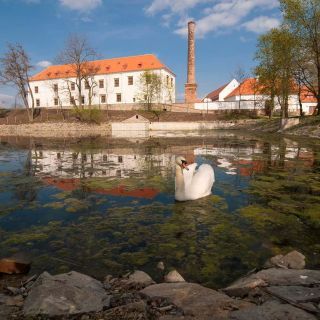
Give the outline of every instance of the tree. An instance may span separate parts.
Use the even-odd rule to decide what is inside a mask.
[[[258,65],[255,69],[255,74],[259,77],[260,91],[270,96],[270,108],[272,110],[274,98],[277,98],[278,102],[281,107],[281,118],[288,118],[288,112],[289,96],[294,89],[294,73],[296,68],[294,54],[295,56],[295,39],[285,27],[277,29],[273,29],[260,37],[258,44],[258,49],[255,57],[258,62]]]
[[[142,103],[146,104],[148,112],[152,110],[152,105],[155,104],[159,104],[161,101],[162,90],[164,89],[162,81],[161,75],[151,71],[145,71],[140,75],[139,82],[139,92],[137,96],[138,101]]]
[[[241,107],[242,96],[243,90],[243,85],[246,78],[248,78],[248,75],[244,68],[242,66],[238,66],[235,71],[233,75],[232,74],[232,78],[235,78],[239,83],[238,89],[239,95],[239,110]]]
[[[10,42],[7,46],[7,50],[2,58],[0,58],[0,83],[5,84],[11,85],[15,86],[23,102],[28,114],[29,121],[33,121],[34,117],[34,99],[30,84],[30,71],[34,68],[31,64],[30,59],[28,55],[24,49],[21,44],[10,44]],[[28,94],[30,94],[30,99],[28,99]],[[31,105],[28,103],[31,102]]]
[[[82,87],[83,83],[87,84],[91,83],[90,79],[99,71],[99,67],[93,65],[91,61],[97,58],[97,54],[95,50],[90,46],[86,38],[80,35],[75,34],[70,36],[67,40],[64,48],[62,52],[58,55],[57,59],[57,63],[69,65],[72,72],[75,76],[75,81],[74,83],[77,89],[78,96],[77,103],[74,98],[73,104],[76,109],[83,109],[82,96],[83,89]],[[71,86],[71,81],[69,81]]]
[[[302,82],[307,88],[317,99],[317,113],[320,114],[320,0],[280,0],[281,9],[283,13],[285,26],[287,25],[292,35],[299,40],[298,44],[299,44],[298,50],[296,50],[296,55],[300,56],[300,65],[302,72]]]

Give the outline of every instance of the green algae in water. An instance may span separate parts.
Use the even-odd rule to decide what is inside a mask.
[[[62,171],[57,170],[52,173],[55,181],[71,181],[64,189],[58,189],[63,183],[48,186],[42,176],[50,176],[49,167],[41,167],[38,162],[33,172],[32,166],[23,165],[20,177],[18,169],[2,176],[0,196],[6,192],[11,192],[2,208],[6,211],[0,219],[0,252],[5,255],[27,250],[33,257],[32,272],[62,272],[73,269],[103,278],[107,273],[120,274],[139,268],[156,277],[156,263],[163,260],[168,270],[175,268],[189,281],[196,281],[214,288],[223,286],[252,269],[261,266],[269,256],[295,249],[299,250],[307,256],[308,266],[317,266],[320,252],[319,233],[320,168],[317,148],[308,142],[308,158],[312,154],[313,163],[280,154],[285,151],[284,144],[292,143],[273,136],[271,142],[261,138],[232,135],[197,139],[185,139],[161,140],[161,144],[144,142],[140,144],[123,141],[108,141],[108,149],[103,145],[95,146],[95,142],[66,146],[59,159]],[[197,152],[205,146],[211,150],[220,150],[215,156],[203,155],[196,157],[196,161],[209,163],[216,168],[216,180],[212,196],[191,202],[179,203],[174,202],[174,169],[170,161],[173,153]],[[215,167],[221,154],[237,167],[237,175],[231,177],[226,174],[226,169]],[[140,156],[139,165],[127,171],[122,169],[127,154]],[[140,197],[109,195],[108,191],[121,187],[129,192],[139,190]],[[156,190],[153,198],[144,197],[143,190]],[[103,170],[114,172],[113,176],[98,177]],[[248,149],[252,154],[253,164],[248,162]],[[22,193],[16,192],[20,186],[24,187]],[[122,157],[121,162],[117,163],[118,155]],[[53,156],[57,159],[56,153],[49,150]],[[112,162],[108,158],[117,155]],[[117,169],[121,171],[121,177],[117,175]],[[251,175],[240,175],[247,171]],[[238,158],[245,158],[242,164]],[[44,149],[43,158],[47,155]],[[70,156],[63,158],[68,152]]]

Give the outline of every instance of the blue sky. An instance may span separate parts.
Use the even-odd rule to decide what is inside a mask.
[[[240,66],[249,73],[254,65],[253,59],[258,35],[280,24],[281,17],[278,0],[0,0],[0,56],[4,53],[7,42],[19,42],[24,46],[36,67],[35,73],[45,66],[54,62],[56,56],[61,50],[68,35],[72,33],[84,34],[88,38],[91,45],[103,58],[108,58],[149,53],[154,53],[169,67],[174,71],[177,77],[177,99],[183,99],[184,85],[186,81],[186,66],[187,52],[186,29],[187,21],[193,19],[197,22],[196,63],[196,76],[198,84],[198,96],[201,97],[230,80],[236,69]],[[15,94],[15,89],[0,86],[0,102],[12,99]]]

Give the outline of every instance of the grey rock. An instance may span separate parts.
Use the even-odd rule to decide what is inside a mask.
[[[127,279],[126,283],[131,284],[140,284],[144,286],[148,286],[155,283],[151,277],[146,273],[142,271],[137,270],[137,271],[130,275],[128,281]]]
[[[267,288],[268,292],[277,296],[294,301],[298,303],[311,302],[316,302],[320,300],[320,287],[314,287],[310,288],[301,286],[273,286]]]
[[[283,259],[284,256],[282,255],[277,255],[273,257],[272,257],[265,263],[264,267],[266,268],[279,267],[283,268],[287,268],[287,267],[284,262]]]
[[[228,287],[221,290],[231,296],[239,297],[243,297],[249,293],[253,289],[257,287],[274,286],[314,286],[320,284],[320,270],[306,270],[308,269],[300,270],[288,269],[274,268],[270,268],[251,275],[247,277],[239,279]]]
[[[282,304],[276,301],[269,301],[260,306],[256,306],[249,308],[232,312],[230,316],[230,320],[274,320],[278,319],[289,320],[316,320],[316,317],[300,309],[294,307],[288,304]]]
[[[283,256],[284,255],[277,255],[271,258],[266,262],[265,267],[267,268],[276,267],[293,269],[297,269],[299,270],[304,269],[305,265],[305,256],[299,252],[297,251],[291,251],[291,252]]]
[[[107,296],[102,284],[98,281],[90,277],[73,271],[69,273],[53,276],[46,272],[42,273],[34,284],[30,291],[28,296],[25,301],[23,311],[25,315],[32,316],[41,314],[44,315],[53,316],[101,311],[105,307],[110,307],[110,296]]]
[[[140,291],[144,295],[150,298],[155,298],[160,297],[168,299],[168,300],[179,308],[183,310],[185,319],[189,319],[189,318],[202,320],[217,319],[228,319],[228,316],[231,310],[236,310],[253,305],[247,302],[233,299],[224,294],[197,284],[181,282],[179,283],[165,283],[152,285]]]
[[[293,251],[284,256],[284,258],[283,258],[286,265],[291,269],[304,269],[305,265],[305,256],[299,252],[297,251]]]
[[[302,270],[286,269],[282,269],[270,268],[272,269],[263,270],[257,273],[250,276],[251,277],[264,280],[269,285],[303,285],[303,286],[320,284],[320,270],[310,270],[306,269]]]
[[[164,278],[165,282],[170,283],[181,282],[185,282],[185,279],[179,274],[177,270],[173,270],[169,272]]]
[[[239,297],[243,297],[247,295],[252,290],[258,287],[263,287],[267,286],[267,284],[264,280],[257,278],[255,278],[250,276],[248,277],[239,279],[234,283],[228,287],[221,290],[230,296]]]

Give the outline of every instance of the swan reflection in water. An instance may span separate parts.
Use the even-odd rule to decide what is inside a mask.
[[[196,171],[197,163],[195,163],[188,165],[186,159],[182,156],[177,156],[175,160],[176,165],[175,188],[175,200],[180,201],[195,200],[200,198],[205,197],[211,194],[211,190],[215,179],[214,171],[211,165],[207,164],[202,164]]]

